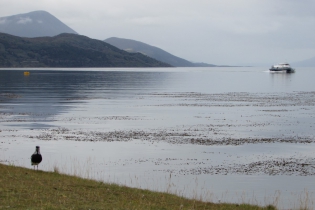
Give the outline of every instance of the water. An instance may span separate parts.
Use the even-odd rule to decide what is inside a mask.
[[[315,89],[313,80],[315,73],[313,68],[302,68],[291,74],[283,73],[270,73],[264,68],[182,68],[92,69],[0,69],[0,162],[30,167],[30,157],[36,145],[40,145],[44,159],[39,167],[43,170],[51,171],[57,166],[61,172],[136,187],[169,192],[214,202],[246,202],[262,205],[274,204],[281,208],[306,206],[314,209],[314,201],[315,184],[313,180],[315,173],[315,140],[314,136],[315,116]],[[28,77],[22,73],[26,70],[31,73]]]

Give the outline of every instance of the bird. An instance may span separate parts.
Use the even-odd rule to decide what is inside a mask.
[[[40,164],[42,160],[42,155],[40,153],[40,147],[38,146],[36,146],[36,149],[34,153],[32,154],[31,159],[31,163],[32,167],[34,164],[34,169],[35,171],[35,166],[37,166],[37,171],[38,169],[39,162]]]

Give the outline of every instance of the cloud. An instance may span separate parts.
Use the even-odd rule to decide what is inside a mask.
[[[21,18],[15,23],[20,24],[25,24],[33,22],[32,21],[32,19],[28,17],[23,18],[25,17]]]
[[[136,18],[128,19],[127,21],[137,25],[148,26],[159,25],[161,23],[161,19],[158,17],[138,17],[140,18]]]

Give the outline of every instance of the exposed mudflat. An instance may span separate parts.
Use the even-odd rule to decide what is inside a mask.
[[[204,174],[217,175],[229,175],[233,174],[244,175],[269,175],[273,176],[276,175],[313,176],[315,175],[315,158],[304,158],[306,159],[286,158],[280,158],[268,160],[261,161],[257,161],[246,164],[236,164],[220,165],[216,165],[203,167],[204,162],[194,162],[195,167],[191,169],[171,170],[165,170],[163,171],[168,173],[185,175],[187,174],[196,175]]]
[[[41,130],[40,135],[25,135],[26,138],[32,138],[40,140],[61,140],[84,141],[89,141],[93,142],[98,141],[108,142],[117,141],[125,141],[140,140],[148,142],[157,142],[162,141],[173,144],[186,144],[211,145],[237,145],[250,144],[273,143],[315,143],[315,139],[311,138],[294,136],[279,138],[244,138],[222,137],[215,138],[215,136],[219,131],[219,129],[208,128],[206,132],[211,134],[204,135],[201,129],[188,128],[181,131],[179,129],[165,130],[154,130],[144,131],[140,130],[120,131],[111,131],[107,132],[97,131],[83,131],[71,130],[64,128],[59,128],[55,129],[51,129]],[[212,134],[214,137],[211,137]]]

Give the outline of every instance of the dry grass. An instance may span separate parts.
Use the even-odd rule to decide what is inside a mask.
[[[231,209],[243,209],[248,210],[257,209],[276,209],[271,206],[265,208],[261,207],[244,204],[240,205],[236,204],[217,204],[209,203],[188,199],[165,193],[161,193],[125,187],[114,184],[108,184],[91,180],[84,179],[77,177],[60,174],[57,169],[52,172],[37,171],[13,166],[9,166],[0,164],[0,209],[92,209],[212,209],[216,210]]]

